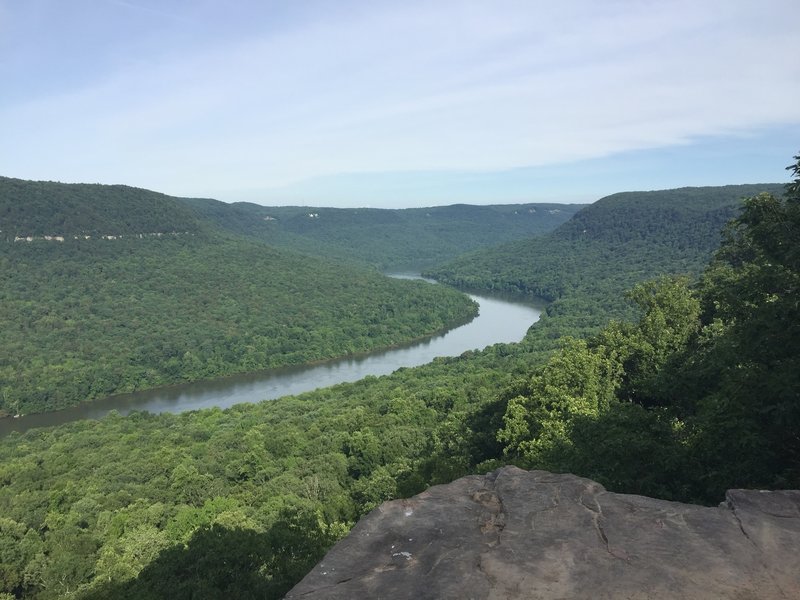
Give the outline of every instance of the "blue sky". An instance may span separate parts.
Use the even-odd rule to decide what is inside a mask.
[[[54,0],[0,0],[0,174],[13,177],[74,182],[124,183],[179,195],[280,204],[394,207],[444,204],[541,201],[586,202],[616,191],[788,180],[784,168],[800,150],[800,37],[795,26],[796,0],[739,0],[471,1],[388,1]]]

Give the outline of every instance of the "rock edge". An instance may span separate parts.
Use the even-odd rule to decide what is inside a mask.
[[[646,599],[650,598],[759,599],[800,599],[800,491],[762,491],[730,490],[720,507],[706,507],[608,492],[600,484],[578,476],[505,467],[486,475],[467,477],[435,487],[409,499],[386,502],[363,518],[286,597],[292,599],[412,598],[417,599]]]

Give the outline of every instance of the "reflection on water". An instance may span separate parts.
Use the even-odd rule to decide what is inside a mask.
[[[468,323],[441,334],[401,347],[309,365],[300,365],[120,395],[59,411],[0,420],[0,436],[37,427],[55,425],[77,420],[99,418],[114,410],[123,415],[135,410],[157,413],[164,412],[176,413],[211,407],[226,408],[242,402],[256,402],[305,392],[339,383],[356,381],[369,375],[378,376],[391,373],[402,367],[411,367],[425,364],[440,356],[457,356],[468,350],[482,349],[490,344],[518,342],[522,339],[530,326],[538,319],[541,311],[530,304],[494,295],[470,294],[471,298],[480,304],[480,315]],[[392,275],[411,279],[411,275]]]

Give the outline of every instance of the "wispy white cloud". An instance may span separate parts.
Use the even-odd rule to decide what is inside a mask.
[[[8,175],[76,180],[121,181],[184,194],[202,194],[207,190],[265,189],[311,178],[356,172],[464,170],[486,171],[553,164],[689,142],[701,136],[722,135],[800,121],[800,41],[791,21],[792,1],[740,2],[505,2],[318,3],[316,11],[273,15],[273,6],[244,3],[243,15],[221,16],[230,6],[207,4],[201,16],[184,3],[142,4],[128,0],[109,0],[125,12],[132,7],[182,16],[152,40],[152,49],[132,41],[142,30],[125,31],[112,43],[117,62],[77,90],[19,97],[0,105],[0,123],[6,140],[0,148],[0,163]],[[201,19],[208,36],[185,32]],[[228,21],[215,30],[214,15]],[[136,47],[134,56],[124,56],[125,47]]]

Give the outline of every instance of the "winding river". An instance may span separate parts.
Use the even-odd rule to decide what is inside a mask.
[[[469,294],[480,306],[480,314],[470,322],[445,332],[404,346],[312,364],[287,367],[118,395],[58,411],[13,418],[0,419],[0,438],[14,431],[25,431],[32,428],[56,425],[82,419],[98,419],[114,410],[124,415],[133,411],[166,412],[176,413],[214,407],[226,408],[240,403],[275,399],[341,383],[356,381],[365,377],[385,375],[403,367],[412,367],[425,364],[440,356],[456,356],[468,350],[482,349],[491,344],[519,342],[541,314],[541,309],[530,303],[495,294]],[[417,278],[413,275],[392,274],[395,278]]]

